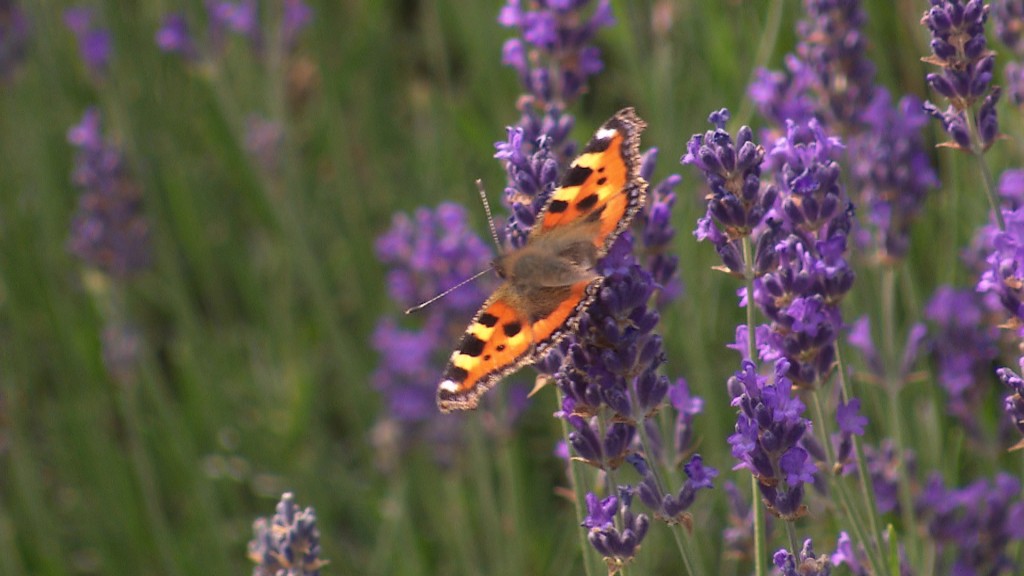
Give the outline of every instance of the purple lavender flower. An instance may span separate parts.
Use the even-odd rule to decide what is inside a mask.
[[[503,62],[515,68],[528,92],[535,100],[531,103],[538,109],[544,109],[553,104],[563,107],[584,92],[589,78],[603,69],[599,50],[590,43],[600,29],[615,23],[609,0],[598,0],[588,16],[587,10],[590,0],[576,0],[569,2],[544,2],[531,5],[530,9],[524,8],[519,0],[510,0],[502,9],[497,21],[504,26],[519,29],[521,37],[508,40],[505,45]],[[557,65],[553,74],[549,63]]]
[[[768,155],[775,169],[779,190],[777,208],[782,214],[783,228],[790,234],[775,245],[778,267],[755,280],[754,300],[771,321],[771,345],[788,359],[792,371],[790,375],[799,386],[813,386],[829,373],[835,360],[835,340],[842,327],[839,303],[852,286],[855,276],[844,256],[852,221],[852,209],[839,182],[839,168],[833,157],[842,147],[837,140],[828,136],[817,121],[812,119],[805,126],[789,122],[786,137],[779,140]]]
[[[839,180],[840,170],[837,160],[844,147],[838,138],[830,136],[820,122],[812,118],[805,124],[787,121],[786,136],[779,139],[768,154],[769,163],[775,169],[781,212],[790,230],[817,231],[837,217],[841,212],[846,210],[848,203]]]
[[[638,490],[641,501],[654,512],[656,518],[664,521],[670,525],[681,524],[692,530],[692,520],[687,511],[695,501],[698,490],[713,488],[713,479],[719,474],[715,468],[704,466],[700,455],[694,455],[684,467],[687,479],[682,487],[674,494],[663,494],[653,473],[643,458],[633,454],[629,460],[642,478]]]
[[[647,206],[637,215],[642,231],[641,238],[645,255],[645,266],[650,272],[659,290],[658,297],[660,306],[678,296],[682,291],[682,284],[677,275],[679,257],[668,252],[675,235],[675,230],[671,222],[671,213],[676,200],[675,189],[681,181],[679,174],[671,174],[648,190]],[[651,182],[658,153],[657,148],[650,148],[642,157],[640,174],[646,181]]]
[[[876,447],[869,444],[864,444],[864,453],[868,472],[871,477],[878,513],[899,512],[899,496],[900,468],[905,469],[908,476],[912,476],[916,468],[916,456],[914,452],[910,451],[899,452],[891,439],[885,439]],[[855,472],[854,462],[846,465],[843,470],[843,474],[851,474]]]
[[[887,90],[880,88],[875,91],[875,97],[863,110],[861,120],[865,126],[863,131],[848,139],[848,158],[854,184],[851,189],[858,190],[858,206],[864,210],[869,225],[866,229],[871,239],[864,243],[872,245],[880,262],[891,263],[903,258],[908,251],[910,226],[920,211],[928,192],[938,186],[938,179],[930,163],[921,132],[928,120],[920,102],[913,96],[905,96],[895,107]]]
[[[820,100],[817,109],[825,112],[826,123],[834,129],[844,131],[842,127],[854,127],[861,119],[862,112],[875,97],[875,68],[866,55],[867,39],[862,30],[866,23],[866,17],[859,0],[803,0],[808,16],[797,24],[801,41],[797,47],[797,56],[816,77],[815,85],[820,87]],[[805,118],[790,118],[796,122]]]
[[[931,87],[950,102],[950,107],[943,111],[933,104],[927,102],[924,109],[942,122],[944,130],[954,138],[948,146],[974,150],[976,145],[983,151],[990,147],[998,134],[995,105],[999,97],[998,89],[991,90],[995,56],[987,47],[984,27],[990,7],[981,0],[931,0],[932,6],[924,15],[921,22],[932,34],[932,55],[922,60],[941,68],[941,72],[928,74],[926,80]],[[966,114],[974,114],[979,133],[977,143],[972,142]],[[972,109],[979,100],[984,101],[975,113]]]
[[[693,424],[694,417],[703,410],[703,399],[692,394],[685,379],[681,378],[669,387],[668,394],[669,400],[677,415],[675,429],[675,453],[679,459],[692,450]]]
[[[991,231],[985,236],[990,239],[989,254],[986,260],[987,267],[984,271],[977,285],[977,290],[985,294],[993,294],[997,296],[1004,309],[1010,316],[1010,325],[1019,328],[1024,320],[1024,306],[1021,301],[1024,296],[1024,207],[1013,209],[1002,209],[1006,227],[1004,231]]]
[[[87,263],[115,277],[127,278],[145,269],[150,262],[149,226],[142,212],[142,192],[137,183],[130,177],[121,151],[103,139],[100,129],[100,115],[94,107],[85,112],[80,123],[68,129],[68,140],[77,150],[72,178],[73,183],[81,190],[77,211],[73,219],[68,244],[70,251]]]
[[[1020,0],[995,0],[992,4],[992,16],[996,37],[1009,48],[1012,57],[1017,60],[1007,62],[1004,68],[1004,80],[1010,100],[1017,106],[1024,104],[1024,66],[1022,62],[1024,58],[1024,16],[1024,3]]]
[[[165,53],[180,54],[188,58],[194,58],[197,53],[194,42],[190,34],[186,20],[182,13],[173,13],[165,16],[162,24],[156,33],[155,40],[158,47]]]
[[[870,573],[867,568],[861,560],[861,556],[855,548],[854,545],[847,532],[844,531],[839,534],[836,551],[831,555],[830,560],[834,566],[846,565],[852,574],[856,576],[868,576]]]
[[[997,375],[1002,383],[1010,390],[1011,394],[1004,399],[1004,410],[1020,434],[1024,435],[1024,380],[1021,375],[1009,368],[1003,368],[997,369]],[[1024,439],[1013,446],[1010,450],[1017,450],[1024,449]],[[1019,363],[1024,368],[1024,357]],[[1024,375],[1024,369],[1020,372]]]
[[[738,131],[735,143],[724,127],[730,116],[728,110],[722,109],[711,114],[708,119],[716,128],[712,131],[692,136],[687,145],[687,153],[679,160],[683,164],[691,164],[701,170],[710,189],[706,215],[699,220],[694,234],[700,241],[709,240],[713,243],[726,268],[734,274],[745,275],[745,266],[752,266],[755,274],[763,274],[766,268],[773,260],[770,243],[758,242],[758,252],[753,263],[744,263],[738,240],[750,236],[758,229],[768,227],[763,236],[771,237],[773,231],[766,219],[775,202],[776,192],[775,187],[761,183],[761,166],[765,156],[764,148],[754,142],[751,129],[745,126]]]
[[[320,534],[316,524],[316,515],[313,508],[308,507],[303,510],[296,504],[292,493],[284,493],[276,508],[276,514],[269,519],[259,518],[253,524],[254,538],[248,543],[248,556],[256,565],[253,570],[253,576],[318,576],[320,568],[328,562],[319,558],[320,548]]]
[[[811,540],[806,539],[798,557],[785,549],[781,549],[773,555],[773,562],[783,576],[830,576],[832,564],[830,564],[828,555],[815,556]]]
[[[815,85],[816,78],[811,68],[794,55],[788,55],[784,62],[788,73],[761,68],[756,71],[754,79],[748,89],[748,94],[762,115],[776,126],[784,126],[787,120],[805,122],[815,116],[816,103],[811,94]]]
[[[757,373],[755,364],[747,360],[742,363],[742,369],[729,379],[728,387],[733,398],[732,405],[740,408],[734,434],[729,437],[733,457],[740,462],[734,469],[746,468],[756,477],[765,505],[773,515],[786,520],[794,520],[806,514],[806,506],[802,503],[805,484],[812,481],[816,470],[806,450],[798,444],[810,429],[811,423],[802,416],[804,405],[793,393],[792,383],[787,375],[790,371],[788,360],[779,360],[775,365],[775,375],[772,383]]]
[[[632,500],[635,490],[629,486],[618,486],[618,497],[611,496],[599,501],[596,495],[589,492],[586,496],[588,513],[582,524],[588,530],[588,539],[593,547],[604,557],[609,566],[610,574],[618,570],[613,567],[620,568],[633,559],[648,530],[650,522],[645,514],[633,514],[632,509]]]
[[[938,547],[940,559],[944,550],[954,550],[954,561],[951,567],[939,567],[938,573],[999,575],[1016,573],[1016,565],[1007,552],[1007,546],[1024,539],[1024,503],[1021,499],[1020,481],[1009,474],[1001,473],[992,480],[980,479],[962,488],[948,488],[937,473],[931,476],[918,501],[919,513],[926,519],[928,532]]]
[[[1010,49],[1013,54],[1018,57],[1024,56],[1024,3],[1020,0],[994,0],[991,6],[991,10],[994,29],[997,38]]]
[[[92,9],[84,7],[73,7],[65,10],[63,15],[65,24],[75,35],[78,43],[80,55],[89,70],[97,75],[106,72],[112,51],[112,38],[109,31],[96,25],[94,21],[95,15]]]
[[[620,262],[609,262],[614,256],[603,259],[605,282],[587,311],[582,315],[575,340],[568,347],[567,360],[556,375],[556,381],[571,405],[567,411],[563,406],[563,417],[576,416],[568,421],[582,434],[579,416],[591,416],[589,436],[600,437],[596,419],[601,407],[606,405],[611,411],[615,422],[606,429],[604,438],[596,445],[604,447],[600,452],[580,456],[598,467],[614,469],[619,466],[629,451],[638,423],[659,407],[668,392],[669,384],[667,377],[658,374],[658,369],[665,361],[661,338],[653,332],[660,316],[647,306],[654,289],[650,274],[633,261],[628,251]]]
[[[28,18],[16,0],[0,0],[0,78],[9,78],[17,67],[25,58],[30,38],[30,28]]]
[[[292,47],[296,42],[302,30],[309,26],[313,18],[313,10],[301,0],[284,0],[284,4],[281,25],[284,42],[287,47]]]
[[[437,379],[450,353],[449,345],[461,335],[473,313],[486,296],[489,285],[484,281],[469,284],[455,291],[422,312],[423,322],[418,328],[401,328],[394,319],[385,317],[379,322],[371,342],[382,359],[373,377],[374,386],[387,401],[387,418],[397,421],[405,438],[420,436],[449,442],[457,429],[457,420],[438,418],[435,397]],[[404,214],[395,215],[390,229],[376,240],[378,257],[392,268],[387,275],[389,296],[402,307],[408,307],[423,301],[486,268],[492,256],[490,249],[469,227],[465,210],[461,205],[445,203],[432,210],[421,208],[411,217]]]
[[[947,394],[947,411],[960,421],[967,431],[975,435],[981,434],[977,420],[978,410],[990,383],[991,364],[998,354],[998,329],[985,321],[982,301],[976,291],[958,290],[948,286],[940,286],[925,307],[925,316],[933,327],[931,340],[933,354],[938,363],[937,378]]]
[[[506,141],[496,143],[496,158],[504,161],[508,174],[504,200],[512,213],[508,223],[509,241],[514,248],[522,245],[537,213],[558,183],[560,167],[566,166],[574,155],[575,147],[568,139],[574,119],[564,110],[585,91],[587,79],[602,69],[599,50],[590,44],[599,30],[614,23],[608,0],[597,0],[596,6],[587,14],[591,0],[543,3],[524,8],[519,0],[509,0],[497,17],[500,25],[518,30],[518,37],[507,40],[503,49],[502,63],[515,69],[526,91],[516,104],[521,120],[510,130]]]

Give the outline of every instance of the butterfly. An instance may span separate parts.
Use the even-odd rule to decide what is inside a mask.
[[[543,357],[566,336],[578,330],[579,319],[596,296],[603,280],[594,267],[645,204],[647,183],[640,175],[639,135],[647,124],[630,108],[624,108],[604,123],[589,141],[581,154],[575,159],[542,209],[523,246],[500,254],[490,266],[503,281],[474,317],[449,361],[437,390],[437,403],[441,412],[476,409],[480,396],[506,376]]]

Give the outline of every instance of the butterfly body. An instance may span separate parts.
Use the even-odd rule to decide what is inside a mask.
[[[644,205],[647,183],[639,174],[639,135],[646,124],[628,107],[605,122],[570,167],[542,210],[524,246],[497,256],[492,266],[503,282],[477,313],[452,356],[438,389],[438,407],[443,412],[476,408],[481,394],[509,374],[545,355],[550,348],[578,329],[579,319],[599,290],[603,279],[596,271],[596,264]]]

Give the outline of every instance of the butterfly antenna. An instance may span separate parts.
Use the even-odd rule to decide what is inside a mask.
[[[498,236],[485,190],[481,179],[477,179],[476,184],[485,210],[491,234],[499,253],[503,250],[500,242]]]
[[[406,310],[404,314],[410,314],[423,309],[454,291],[469,283],[474,281],[492,270],[492,266],[477,273],[471,277],[458,283],[426,301],[421,303]]]

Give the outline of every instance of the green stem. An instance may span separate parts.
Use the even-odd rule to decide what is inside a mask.
[[[641,444],[645,455],[647,456],[648,464],[656,484],[659,494],[666,494],[665,486],[658,471],[658,459],[653,453],[651,449],[651,444],[642,419],[639,419],[637,427],[640,434]],[[692,576],[697,574],[694,569],[691,563],[689,550],[683,535],[685,529],[682,525],[670,526],[674,540],[687,573]]]
[[[570,460],[567,464],[570,474],[574,499],[574,505],[578,526],[582,526],[586,513],[585,491],[584,486],[585,480],[579,463]],[[596,555],[589,544],[586,531],[578,529],[581,553],[586,576],[598,576],[603,573],[603,566],[599,563]],[[569,425],[566,419],[562,418],[561,423],[564,441],[571,447],[569,443]],[[559,411],[562,405],[563,395],[559,388],[557,396],[558,407]]]
[[[872,537],[871,542],[866,542],[865,546],[870,546],[869,550],[876,550],[877,558],[873,559],[879,566],[888,567],[884,557],[885,552],[881,544],[881,530],[878,516],[876,499],[872,482],[866,466],[866,461],[861,443],[856,435],[852,435],[851,440],[856,457],[856,466],[864,507],[867,511],[870,533]],[[840,385],[841,396],[844,402],[848,402],[851,396],[848,384],[846,379],[845,366],[840,348],[837,343],[836,350],[837,373]]]
[[[986,196],[1000,231],[1006,231],[1006,225],[1000,207],[1000,202],[997,194],[993,176],[984,160],[984,150],[974,114],[972,110],[965,110],[964,114],[966,119],[971,142],[970,153],[983,177]]]
[[[904,533],[908,535],[909,543],[909,553],[912,559],[917,548],[913,515],[913,500],[908,472],[902,461],[902,455],[906,453],[902,423],[899,417],[901,413],[900,394],[903,385],[898,376],[897,359],[895,339],[895,268],[890,266],[883,269],[881,280],[881,298],[882,308],[881,313],[883,329],[883,349],[882,353],[884,374],[884,388],[888,396],[888,410],[889,426],[897,452],[900,456],[898,489],[902,519],[904,524]]]
[[[751,475],[752,502],[754,533],[754,559],[756,576],[764,576],[764,567],[768,564],[766,534],[766,527],[763,507],[759,504],[761,500],[757,477]],[[749,237],[744,237],[741,242],[744,260],[746,293],[746,311],[748,334],[747,333],[748,357],[752,363],[757,356],[755,336],[754,301],[754,294],[753,251]]]

